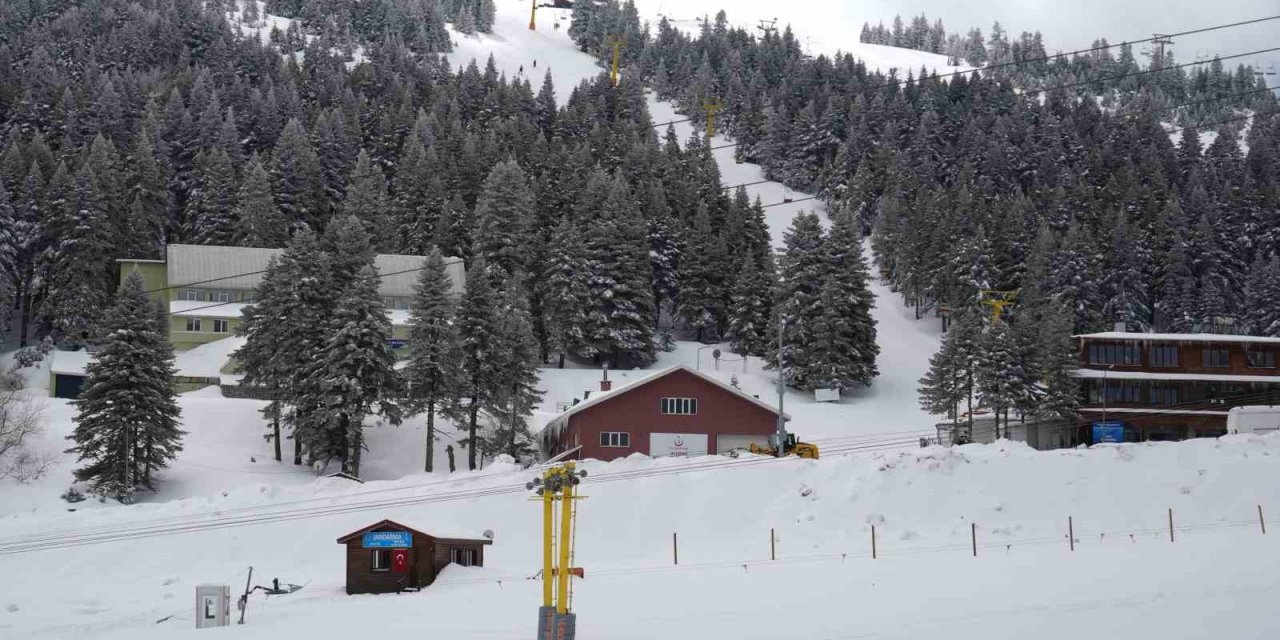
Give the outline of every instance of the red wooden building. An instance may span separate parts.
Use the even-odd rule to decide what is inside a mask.
[[[1228,413],[1231,407],[1280,404],[1280,338],[1221,334],[1170,334],[1107,332],[1076,336],[1080,344],[1079,367],[1073,375],[1081,381],[1081,421],[1075,441],[1093,443],[1092,428],[1096,422],[1122,426],[1126,441],[1175,440],[1197,437],[1212,437],[1225,434]]]
[[[346,590],[348,594],[369,593],[388,593],[420,589],[431,584],[442,569],[450,563],[466,566],[483,566],[484,547],[493,543],[490,538],[443,537],[426,533],[389,520],[382,521],[338,538],[337,542],[346,546]]]
[[[541,433],[542,454],[552,456],[580,447],[573,457],[609,460],[637,453],[653,456],[697,456],[747,448],[752,443],[765,445],[776,431],[778,412],[774,407],[743,391],[685,366],[675,366],[649,375],[614,389],[609,389],[609,381],[602,381],[602,390],[568,409],[553,419]]]

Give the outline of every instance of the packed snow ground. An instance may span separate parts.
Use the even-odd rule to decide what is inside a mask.
[[[1280,435],[1041,452],[1008,443],[802,460],[700,458],[588,462],[574,564],[587,568],[574,597],[584,637],[808,638],[919,637],[947,630],[963,638],[1076,637],[1085,632],[1112,638],[1120,628],[1130,637],[1274,637],[1280,626],[1274,595],[1280,587],[1279,511]],[[9,516],[3,520],[0,547],[36,537],[73,542],[75,535],[141,525],[212,524],[222,519],[321,508],[313,517],[0,556],[0,573],[25,578],[0,582],[0,636],[19,638],[174,638],[191,637],[191,592],[198,583],[241,585],[251,564],[259,585],[275,578],[308,586],[295,596],[251,599],[248,625],[227,632],[243,638],[349,638],[375,628],[453,638],[532,638],[539,587],[526,579],[538,570],[538,510],[521,486],[534,473],[499,464],[444,484],[415,479],[354,485],[331,480],[300,488],[245,487],[209,497],[129,508]],[[419,594],[349,597],[342,592],[344,551],[333,540],[383,517],[425,530],[496,532],[483,569],[450,567],[439,583]],[[341,508],[375,500],[400,502],[353,513]],[[679,533],[680,566],[671,566],[671,533]],[[1257,518],[1259,504],[1270,517],[1271,534],[1262,535]],[[478,497],[459,493],[509,487],[510,493]],[[1073,517],[1077,551],[1068,550],[1067,516]],[[870,559],[870,526],[876,525],[879,559]],[[1176,543],[1168,540],[1168,508],[1175,512]],[[770,562],[770,529],[774,529],[779,561]],[[969,546],[975,522],[979,546],[977,559]]]

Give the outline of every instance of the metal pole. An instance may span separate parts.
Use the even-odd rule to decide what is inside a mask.
[[[976,522],[971,523],[971,532],[972,546],[973,556],[977,558],[976,537]]]
[[[771,560],[776,560],[776,542],[775,531],[772,527],[770,530],[771,556]]]
[[[1169,527],[1170,541],[1174,543],[1173,513],[1172,508],[1168,508],[1168,513]]]
[[[243,605],[240,609],[240,616],[238,622],[239,626],[245,624],[245,615],[247,608],[248,601],[247,599],[250,592],[250,586],[252,578],[253,568],[251,565],[246,581],[246,585],[244,594],[242,597],[242,601]]]
[[[876,532],[875,525],[871,525],[871,541],[872,555],[873,559],[877,559],[877,553]]]
[[[544,543],[543,556],[543,606],[549,608],[554,605],[554,592],[553,588],[554,570],[554,495],[550,488],[551,477],[554,471],[550,470],[544,474],[543,491],[543,515],[544,519],[543,528]]]
[[[1072,517],[1069,516],[1068,520],[1069,528],[1069,534],[1070,550],[1074,552],[1074,543],[1073,522]]]
[[[1265,521],[1263,517],[1263,510],[1260,504],[1257,506],[1258,512],[1260,525],[1262,534],[1266,535]]]
[[[678,552],[677,533],[673,532],[672,536],[673,546],[673,565],[678,565]]]
[[[785,420],[783,411],[784,407],[785,384],[783,362],[783,350],[786,322],[784,317],[780,317],[777,360],[778,378],[778,389],[777,439],[775,453],[776,458],[785,456],[784,447],[786,441]]]
[[[571,463],[562,468],[564,475],[564,486],[561,496],[561,519],[559,533],[559,554],[557,572],[557,596],[556,603],[557,613],[562,614],[568,613],[569,566],[572,517],[574,503],[572,478],[573,468]]]

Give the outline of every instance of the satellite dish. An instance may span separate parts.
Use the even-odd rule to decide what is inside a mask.
[[[713,358],[717,360],[721,358],[721,350],[717,348],[712,351]]]
[[[493,529],[487,529],[482,533],[483,537],[491,541],[493,540],[495,535]]]

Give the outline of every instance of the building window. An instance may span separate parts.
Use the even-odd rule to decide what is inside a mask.
[[[1090,399],[1091,403],[1139,403],[1141,390],[1137,383],[1132,381],[1109,381],[1104,384],[1100,382],[1091,389]]]
[[[390,571],[391,565],[391,556],[390,549],[373,549],[371,555],[371,570],[374,572],[386,572]]]
[[[1089,349],[1089,364],[1102,364],[1137,365],[1141,364],[1141,348],[1135,344],[1090,344]]]
[[[1255,368],[1276,368],[1276,352],[1272,351],[1246,351],[1249,366]]]
[[[199,301],[200,299],[199,291],[191,289],[186,289],[182,291],[182,299],[186,301]]]
[[[186,318],[186,331],[191,332],[200,332],[202,331],[200,318]]]
[[[213,301],[218,302],[230,302],[230,293],[227,291],[217,291],[213,293]]]
[[[697,415],[697,398],[662,398],[660,405],[661,413],[667,415]]]
[[[251,291],[244,291],[241,296],[241,301],[244,303],[251,304],[255,302],[256,298],[255,292]]]
[[[629,432],[602,432],[600,435],[600,446],[604,447],[619,448],[625,448],[630,446],[629,437]]]
[[[1158,405],[1174,405],[1179,403],[1179,397],[1178,388],[1174,387],[1153,387],[1151,390],[1151,403]]]
[[[228,320],[224,319],[214,319],[213,322],[213,331],[216,333],[229,333],[229,324]]]
[[[450,561],[455,564],[462,566],[474,566],[477,564],[476,559],[476,549],[451,548],[450,553]]]
[[[1203,366],[1207,368],[1224,368],[1230,366],[1230,358],[1228,349],[1218,348],[1205,348],[1203,351]]]
[[[1150,364],[1154,367],[1175,367],[1179,366],[1179,347],[1171,345],[1157,345],[1149,348],[1150,356]]]

